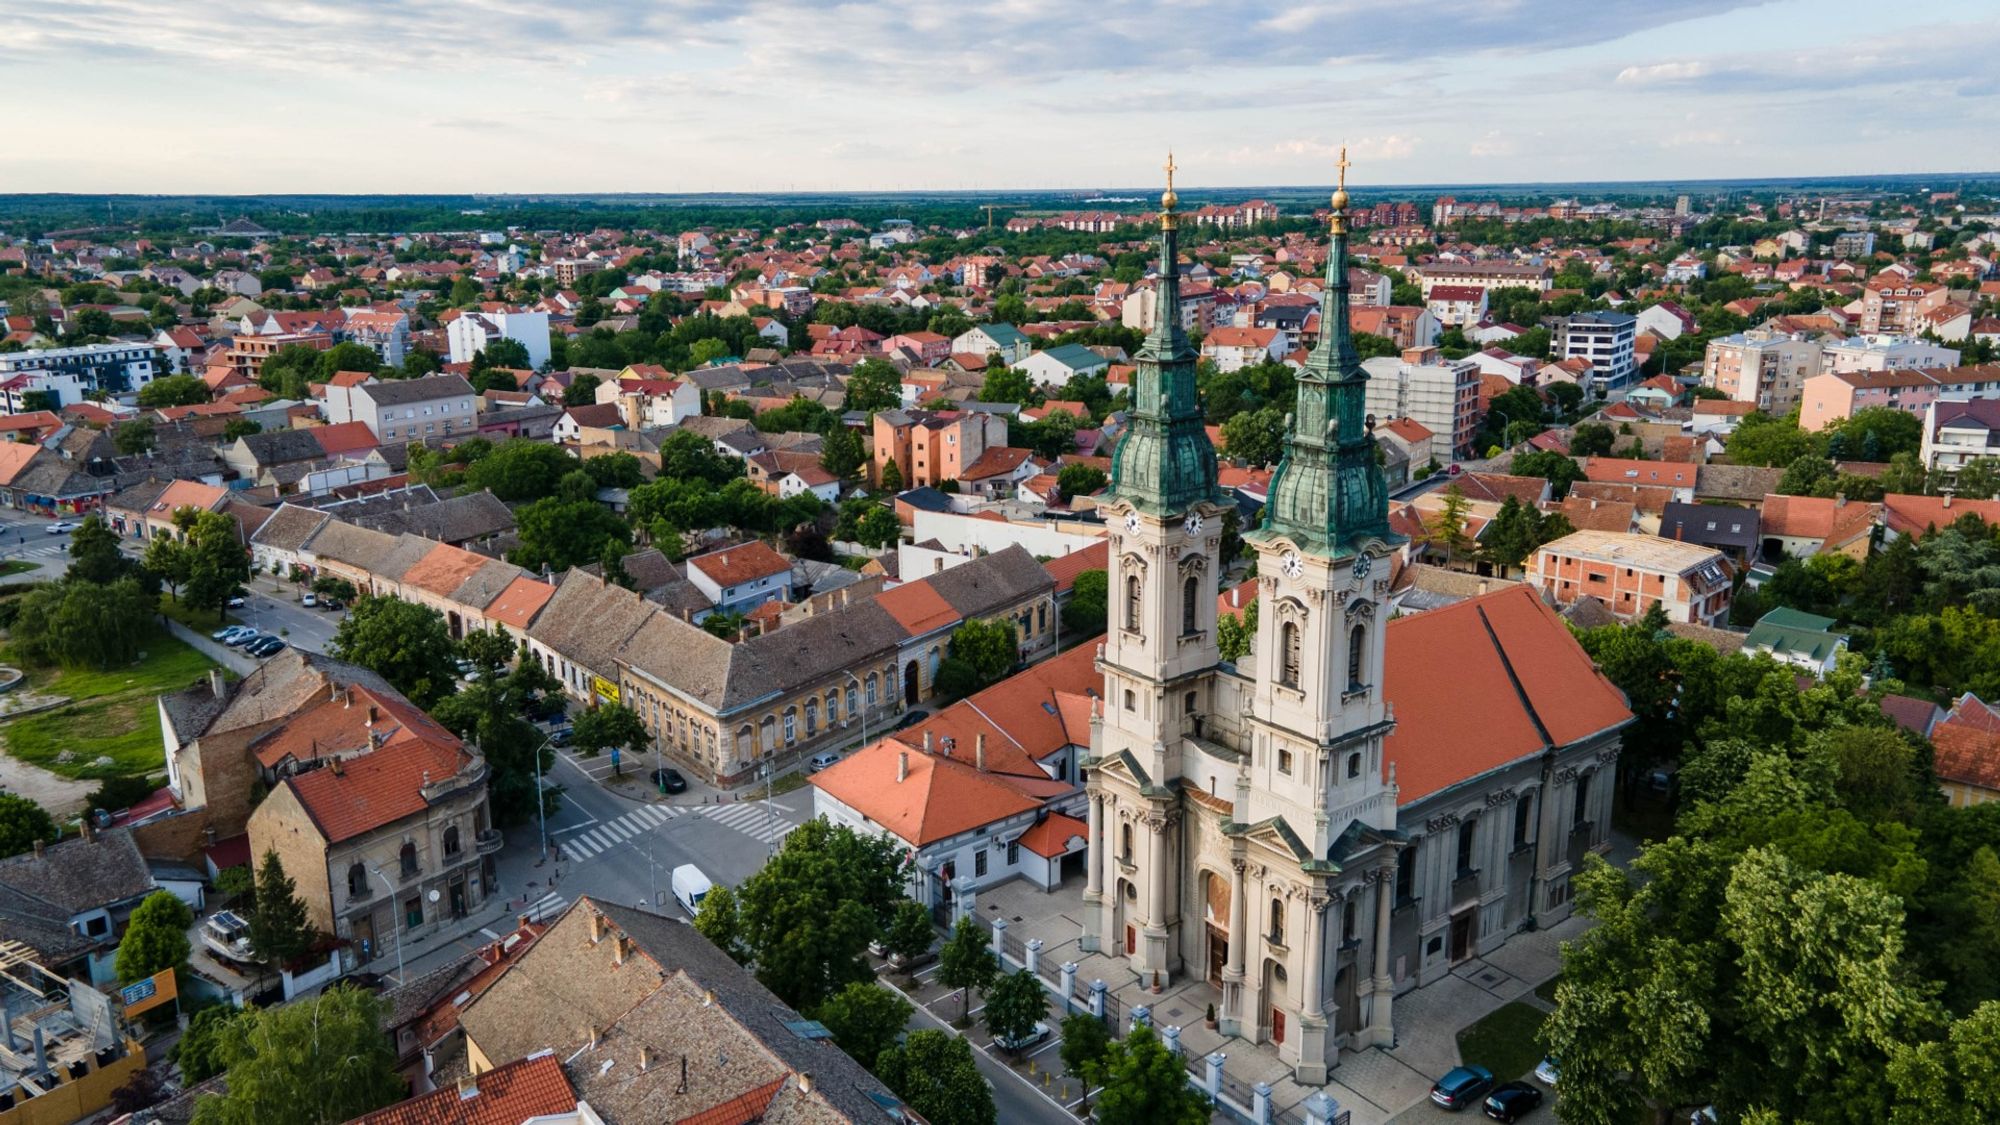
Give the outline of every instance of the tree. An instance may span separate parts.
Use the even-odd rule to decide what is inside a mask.
[[[1427,546],[1442,550],[1447,565],[1472,544],[1466,532],[1469,520],[1469,502],[1461,488],[1455,483],[1447,486],[1443,498],[1443,504],[1433,519],[1425,520],[1422,538]]]
[[[1825,457],[1814,454],[1804,454],[1790,462],[1780,479],[1776,490],[1778,494],[1793,496],[1821,496],[1823,490],[1830,495],[1838,475],[1833,463]]]
[[[1079,461],[1062,466],[1057,475],[1057,485],[1065,498],[1092,494],[1103,488],[1108,482],[1107,474],[1094,466]]]
[[[241,1041],[255,1015],[230,1004],[216,1004],[196,1010],[189,1019],[187,1027],[170,1053],[170,1058],[180,1068],[183,1087],[193,1086],[224,1071],[228,1053],[242,1050]]]
[[[880,505],[871,505],[859,517],[854,529],[854,541],[871,548],[884,548],[900,539],[902,528],[893,511]]]
[[[1760,411],[1753,411],[1744,416],[1725,444],[1731,461],[1738,464],[1768,466],[1790,465],[1800,457],[1823,453],[1824,438],[1806,433],[1799,427],[1797,411],[1783,418],[1775,418]]]
[[[186,543],[175,535],[157,535],[149,542],[144,558],[144,567],[177,598],[181,587],[187,582],[190,575],[192,559]]]
[[[313,580],[311,590],[319,598],[329,598],[346,603],[352,603],[357,597],[357,590],[351,582],[338,576],[323,574]]]
[[[906,966],[913,965],[916,960],[929,950],[936,937],[929,909],[916,901],[905,898],[896,904],[884,934],[883,945],[889,955],[902,961]]]
[[[1268,406],[1256,411],[1240,413],[1223,423],[1223,452],[1230,459],[1251,467],[1267,465],[1276,461],[1281,454],[1285,435],[1285,414],[1276,406]]]
[[[84,519],[71,537],[68,549],[71,560],[68,577],[96,584],[105,584],[135,574],[137,565],[119,549],[119,536],[110,529],[100,516],[93,514]]]
[[[865,1067],[873,1071],[881,1054],[895,1045],[915,1008],[900,995],[874,983],[852,982],[821,1004],[813,1017],[828,1029],[841,1049]]]
[[[227,600],[234,596],[250,578],[250,554],[241,541],[239,524],[230,516],[220,512],[184,510],[175,514],[175,522],[183,537],[187,562],[187,581],[178,599],[189,608],[213,611],[220,622]]]
[[[1259,602],[1254,600],[1239,614],[1225,612],[1219,615],[1217,632],[1218,652],[1222,659],[1234,662],[1240,661],[1252,651],[1258,626]]]
[[[1068,1073],[1078,1078],[1085,1091],[1083,1115],[1087,1116],[1089,1108],[1088,1097],[1091,1086],[1098,1084],[1099,1069],[1112,1040],[1103,1020],[1087,1011],[1080,1011],[1065,1017],[1060,1026],[1061,1041],[1059,1055]]]
[[[1615,442],[1615,433],[1610,426],[1602,423],[1586,422],[1579,424],[1573,428],[1569,445],[1569,454],[1574,457],[1600,456],[1609,455]]]
[[[902,401],[902,376],[893,365],[879,358],[870,358],[859,363],[848,377],[842,409],[846,411],[865,411],[871,412],[897,407]]]
[[[977,1068],[968,1041],[941,1030],[920,1030],[909,1033],[905,1042],[880,1053],[875,1072],[910,1108],[933,1125],[996,1125],[997,1116],[990,1087]]]
[[[41,586],[20,597],[10,633],[16,649],[34,663],[105,670],[133,664],[149,633],[137,625],[151,618],[158,602],[135,578],[126,577],[104,585],[69,579]]]
[[[186,931],[193,925],[193,913],[173,892],[163,890],[152,893],[133,910],[125,933],[118,946],[114,966],[120,983],[130,984],[170,969],[183,970],[192,951]]]
[[[1550,481],[1552,498],[1559,499],[1567,495],[1572,484],[1585,478],[1584,470],[1578,462],[1571,457],[1552,450],[1538,450],[1514,455],[1509,471],[1516,475],[1541,477]]]
[[[1540,513],[1519,503],[1516,497],[1509,495],[1504,500],[1479,543],[1480,555],[1504,568],[1517,567],[1543,543]]]
[[[1035,974],[1024,969],[1017,972],[1002,974],[987,993],[984,1013],[985,1025],[998,1043],[1024,1042],[1047,1012],[1044,988]]]
[[[895,459],[891,458],[884,461],[879,476],[879,486],[882,491],[893,494],[903,491],[903,476],[898,463]]]
[[[420,707],[427,708],[450,691],[455,670],[454,647],[443,616],[436,610],[391,597],[362,597],[339,623],[331,646],[332,654],[378,673]]]
[[[594,757],[610,748],[635,754],[647,745],[651,737],[637,713],[620,704],[604,704],[581,713],[573,724],[572,744],[585,756]]]
[[[886,837],[859,834],[850,828],[813,819],[788,835],[776,856],[735,890],[732,917],[708,923],[698,916],[696,927],[717,944],[740,952],[754,968],[758,979],[794,1008],[809,1011],[849,983],[873,979],[866,957],[868,945],[879,938],[903,897],[904,857],[900,847]]]
[[[507,555],[510,561],[519,566],[558,572],[600,560],[609,547],[628,547],[631,540],[631,529],[618,515],[594,499],[564,499],[552,496],[520,507],[515,513],[519,545]]]
[[[533,366],[527,347],[520,341],[504,337],[490,340],[475,356],[474,365],[478,369],[491,368],[527,369]]]
[[[979,395],[979,401],[989,403],[1011,403],[1030,406],[1034,400],[1034,386],[1027,373],[1017,368],[993,367],[986,372]]]
[[[315,938],[304,902],[298,897],[294,882],[286,872],[275,849],[267,849],[256,880],[254,909],[249,922],[249,941],[259,957],[275,968],[287,968],[311,949]]]
[[[228,419],[225,423],[222,435],[225,442],[234,442],[242,438],[263,432],[261,424],[253,420],[241,417]]]
[[[1141,1025],[1122,1041],[1108,1043],[1097,1067],[1102,1087],[1096,1109],[1096,1120],[1104,1125],[1203,1125],[1210,1120],[1212,1108],[1207,1097],[1192,1087],[1179,1057],[1164,1046],[1149,1026]]]
[[[191,375],[173,375],[154,379],[140,388],[137,395],[137,406],[149,410],[210,402],[211,391],[201,378]]]
[[[0,791],[0,859],[29,851],[37,841],[53,841],[57,835],[55,823],[48,813],[32,800],[12,793]]]
[[[1080,636],[1092,636],[1104,631],[1108,624],[1108,575],[1105,570],[1093,568],[1077,574],[1068,602],[1063,605],[1061,615],[1063,627]]]
[[[966,620],[952,634],[948,647],[949,657],[968,663],[976,676],[980,687],[996,682],[1008,674],[1019,660],[1019,643],[1013,622],[1005,620],[974,620]]]
[[[313,1125],[338,1125],[402,1099],[408,1090],[396,1070],[396,1051],[382,1028],[385,1015],[384,1002],[369,992],[347,987],[332,987],[314,997],[283,1006],[245,1012],[242,1033],[223,1036],[222,1052],[226,1068],[226,1093],[201,1097],[193,1117],[197,1125],[259,1125],[271,1121]]]
[[[620,451],[592,457],[582,462],[582,470],[597,489],[609,488],[628,489],[636,488],[645,482],[643,465],[637,457],[630,453]]]
[[[867,461],[866,449],[859,433],[846,426],[836,426],[824,436],[820,464],[823,469],[834,476],[845,480],[853,478]]]
[[[488,489],[499,499],[510,502],[537,500],[554,494],[558,480],[579,467],[576,459],[559,447],[546,442],[515,438],[499,444],[488,453],[468,466],[465,479],[472,487]]]
[[[157,440],[154,424],[150,418],[144,417],[121,423],[114,432],[114,446],[119,453],[128,456],[141,454],[154,448]]]
[[[945,988],[961,990],[961,1015],[957,1024],[962,1027],[969,1023],[970,994],[975,989],[983,992],[991,986],[1001,971],[1000,962],[992,950],[986,932],[969,918],[961,917],[940,949],[938,980]]]

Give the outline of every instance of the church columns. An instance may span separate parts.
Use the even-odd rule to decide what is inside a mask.
[[[1373,955],[1372,1003],[1364,1040],[1368,1045],[1392,1046],[1394,1042],[1392,1019],[1394,985],[1390,975],[1391,927],[1396,871],[1392,864],[1375,871],[1376,927]]]
[[[1168,967],[1166,912],[1168,893],[1168,868],[1166,852],[1166,834],[1171,822],[1169,817],[1158,812],[1148,816],[1143,823],[1146,833],[1145,922],[1138,966],[1143,973],[1158,973],[1163,984]]]
[[[1223,1001],[1218,1030],[1225,1036],[1241,1036],[1243,1023],[1245,961],[1249,944],[1246,874],[1247,863],[1242,857],[1232,858],[1231,896],[1228,956],[1223,975]]]
[[[1087,883],[1084,900],[1087,904],[1100,905],[1104,902],[1103,880],[1104,866],[1108,862],[1109,836],[1104,815],[1104,796],[1100,793],[1090,795],[1087,801],[1087,814],[1088,818],[1086,863]],[[1092,932],[1089,922],[1090,906],[1085,907],[1085,921],[1078,945],[1085,951],[1094,951],[1100,947],[1098,934]]]
[[[1295,1076],[1300,1083],[1311,1085],[1323,1084],[1327,1079],[1327,1051],[1329,1032],[1323,1001],[1323,972],[1326,953],[1325,921],[1329,898],[1315,891],[1308,899],[1304,940],[1302,944],[1303,972],[1303,993],[1301,1006],[1299,1058]]]

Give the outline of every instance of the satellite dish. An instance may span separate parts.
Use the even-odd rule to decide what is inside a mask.
[[[428,900],[432,903],[438,902],[440,898],[440,891],[433,889],[428,892]]]

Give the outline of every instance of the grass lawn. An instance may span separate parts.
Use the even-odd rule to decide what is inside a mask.
[[[1501,1081],[1509,1081],[1528,1073],[1540,1060],[1542,1053],[1537,1041],[1537,1034],[1547,1015],[1531,1005],[1517,1001],[1504,1006],[1457,1034],[1461,1057],[1465,1063],[1485,1066]]]
[[[0,576],[29,572],[40,568],[40,564],[17,559],[0,563]]]
[[[108,672],[29,668],[29,684],[35,689],[74,698],[70,705],[0,724],[0,736],[8,753],[72,779],[145,774],[160,768],[163,748],[155,696],[183,688],[204,676],[213,665],[205,656],[162,632],[154,631],[143,644],[147,657],[134,667]],[[91,764],[104,755],[114,760],[108,767]],[[66,764],[56,760],[65,750],[73,756]],[[13,662],[11,654],[0,648],[0,658]]]

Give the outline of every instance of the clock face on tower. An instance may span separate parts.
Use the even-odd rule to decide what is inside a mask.
[[[1203,520],[1199,514],[1189,513],[1184,522],[1185,533],[1190,537],[1199,535],[1203,526]]]
[[[1297,579],[1303,574],[1303,559],[1297,551],[1287,551],[1281,556],[1280,563],[1283,572],[1288,578]]]
[[[1128,533],[1136,534],[1140,531],[1141,525],[1141,520],[1139,515],[1135,512],[1128,514],[1125,520],[1125,526]]]
[[[1372,567],[1372,557],[1364,552],[1357,555],[1352,564],[1352,574],[1356,581],[1364,579],[1368,576]]]

